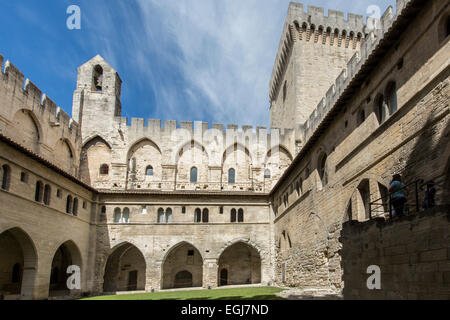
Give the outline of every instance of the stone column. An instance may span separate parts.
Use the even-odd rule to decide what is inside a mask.
[[[209,287],[214,288],[218,287],[218,261],[217,259],[205,258],[203,264],[203,285],[204,289]]]

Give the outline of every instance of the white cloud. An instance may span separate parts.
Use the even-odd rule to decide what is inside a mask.
[[[125,20],[118,24],[111,15],[106,13],[96,17],[95,26],[104,32],[103,36],[96,35],[95,41],[101,41],[106,60],[112,59],[114,65],[132,69],[137,87],[150,87],[155,97],[155,104],[153,113],[164,119],[211,121],[227,124],[231,123],[269,126],[269,82],[290,0],[135,0],[132,7],[128,1],[119,1],[120,16]],[[352,9],[352,2],[340,0],[335,1],[315,0],[307,3],[341,10]],[[367,6],[374,3],[380,5],[383,11],[388,0],[354,1],[353,9],[357,9],[356,13],[364,14]],[[115,50],[119,50],[128,56],[121,58]],[[126,94],[135,95],[131,88]],[[125,83],[131,83],[130,79],[123,78]],[[124,110],[132,107],[124,104]]]

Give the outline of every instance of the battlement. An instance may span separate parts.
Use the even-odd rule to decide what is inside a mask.
[[[291,2],[289,7],[287,16],[273,70],[270,82],[270,91],[269,96],[271,101],[275,100],[281,86],[281,82],[295,42],[302,41],[312,42],[324,45],[328,45],[348,48],[356,50],[364,37],[369,31],[364,21],[363,16],[349,13],[346,20],[344,12],[333,10],[329,10],[326,17],[324,8],[312,6],[308,6],[305,12],[303,4]],[[372,21],[368,19],[367,23],[369,26],[373,25]]]
[[[33,107],[39,105],[41,114],[43,113],[47,115],[41,117],[49,120],[50,123],[59,123],[59,126],[64,126],[71,130],[78,131],[78,123],[74,121],[66,112],[56,105],[56,103],[38,88],[30,79],[26,78],[20,70],[8,60],[6,61],[3,69],[4,58],[0,53],[0,61],[2,72],[2,76],[0,80],[7,88],[8,91],[13,91],[15,95],[21,95],[23,96],[18,98],[24,101],[30,101]]]
[[[19,70],[15,65],[8,60],[4,63],[4,58],[0,54],[0,99],[1,103],[0,114],[0,131],[9,138],[73,175],[77,175],[77,162],[81,148],[81,130],[78,124],[49,97]],[[27,132],[26,136],[21,134]]]
[[[334,84],[330,87],[325,96],[320,102],[316,108],[311,114],[308,120],[303,124],[298,124],[296,135],[305,144],[313,134],[327,114],[328,112],[340,97],[353,78],[359,71],[362,66],[370,56],[372,52],[377,46],[386,33],[392,25],[395,20],[396,16],[393,15],[393,8],[389,6],[379,21],[374,24],[380,27],[371,31],[365,38],[361,45],[360,51],[355,53],[348,63],[347,68],[342,71],[336,80]],[[407,1],[402,1],[403,5],[403,9]]]
[[[138,136],[155,136],[160,137],[165,136],[169,136],[174,132],[181,129],[185,134],[193,137],[199,133],[205,134],[208,131],[217,131],[224,135],[235,135],[252,136],[258,138],[265,136],[275,134],[280,137],[280,140],[288,139],[293,134],[294,130],[290,129],[271,128],[269,132],[266,127],[254,127],[250,125],[243,125],[231,124],[223,125],[225,124],[214,123],[210,126],[208,122],[196,121],[187,121],[167,120],[163,121],[158,119],[150,119],[146,120],[142,118],[132,118],[130,124],[127,117],[116,117],[115,122],[124,130]]]

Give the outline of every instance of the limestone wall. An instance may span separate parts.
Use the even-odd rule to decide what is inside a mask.
[[[401,220],[393,223],[385,223],[384,221],[348,222],[344,224],[340,239],[342,246],[341,252],[342,260],[344,291],[343,291],[345,299],[391,299],[414,300],[418,299],[443,300],[450,300],[450,267],[449,206],[442,206]],[[371,274],[367,274],[367,268],[373,265],[380,266],[381,290],[368,290],[367,285],[367,280]]]
[[[408,28],[389,49],[372,73],[366,75],[364,83],[349,99],[310,147],[307,153],[302,153],[287,177],[279,183],[272,195],[277,256],[276,278],[280,284],[283,278],[282,269],[286,270],[285,279],[287,285],[304,287],[313,286],[328,286],[338,291],[342,289],[340,255],[341,246],[338,240],[342,222],[350,219],[364,221],[368,219],[368,203],[381,197],[389,184],[393,174],[400,173],[406,183],[417,179],[443,181],[448,178],[449,140],[449,80],[448,39],[440,38],[439,26],[449,9],[440,1],[429,1],[416,20],[409,22],[417,28]],[[380,119],[378,111],[377,97],[386,96],[389,86],[394,81],[396,85],[397,110]],[[439,189],[440,201],[444,201],[448,190],[442,185]],[[327,155],[325,167],[321,165],[323,154]],[[413,206],[415,201],[411,196],[409,206]],[[365,115],[363,122],[360,117],[362,110]],[[419,197],[421,203],[424,194],[422,190]],[[404,65],[398,64],[401,58]],[[304,187],[296,188],[297,183]]]
[[[33,83],[28,79],[24,80],[24,75],[8,60],[4,63],[4,58],[0,53],[0,67],[2,71],[0,75],[0,132],[35,153],[46,159],[72,175],[77,176],[79,168],[81,145],[81,134],[78,123],[72,119]]]

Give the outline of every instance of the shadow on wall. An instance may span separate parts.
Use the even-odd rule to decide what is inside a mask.
[[[402,175],[406,183],[421,179],[425,181],[433,180],[442,181],[437,188],[435,208],[421,209],[424,195],[424,191],[419,190],[419,212],[391,221],[385,221],[383,217],[364,222],[350,221],[344,223],[339,240],[342,244],[341,255],[341,267],[343,271],[344,299],[439,299],[446,300],[450,299],[450,274],[446,268],[450,262],[449,250],[450,244],[450,205],[449,201],[450,187],[450,162],[448,110],[443,112],[431,112],[427,122],[423,127],[423,130],[417,138],[412,149],[401,148],[396,170]],[[381,290],[369,290],[367,282],[371,274],[367,272],[369,266],[380,266]],[[445,83],[441,82],[436,85],[437,90],[432,93],[438,92]],[[415,198],[415,190],[410,190],[410,198]],[[417,199],[409,199],[410,206]],[[417,97],[419,102],[425,97]],[[435,101],[434,106],[439,105],[439,101]],[[436,132],[442,132],[438,137]],[[439,99],[435,93],[434,98]]]

